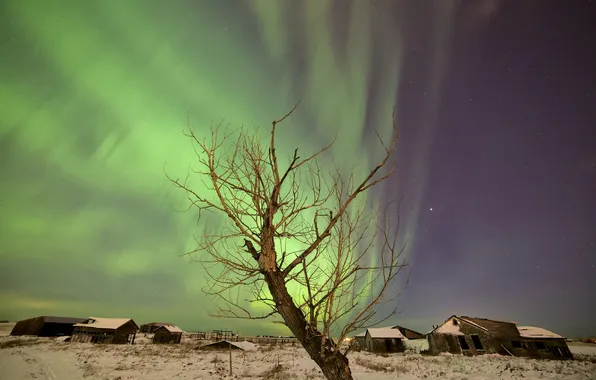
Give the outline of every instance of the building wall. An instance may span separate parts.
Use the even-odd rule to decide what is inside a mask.
[[[366,350],[373,352],[404,352],[405,348],[401,340],[402,339],[395,339],[373,338],[368,334],[367,334],[365,338],[366,342]]]
[[[168,331],[165,331],[157,330],[153,338],[153,343],[180,343],[181,341],[182,334],[180,333],[172,333]]]
[[[564,339],[544,338],[535,338],[531,339],[527,338],[521,338],[518,343],[522,348],[513,347],[512,353],[516,356],[520,356],[543,359],[572,359],[573,356],[565,340]]]

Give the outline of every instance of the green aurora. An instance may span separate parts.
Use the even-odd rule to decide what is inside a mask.
[[[19,319],[38,315],[109,316],[130,316],[141,322],[166,319],[189,329],[230,328],[236,330],[273,331],[278,325],[208,318],[206,311],[208,302],[200,290],[205,283],[201,268],[179,255],[193,244],[193,234],[200,231],[192,215],[174,211],[184,206],[184,196],[167,181],[163,171],[183,176],[195,156],[189,141],[182,134],[188,112],[198,135],[208,135],[209,125],[225,118],[226,124],[267,131],[271,121],[287,112],[297,100],[302,99],[300,108],[278,135],[279,151],[311,152],[338,137],[327,163],[348,171],[356,163],[358,171],[370,168],[379,149],[363,129],[377,128],[385,138],[391,135],[391,111],[396,103],[403,49],[399,26],[389,37],[381,32],[396,21],[365,1],[352,1],[343,18],[342,44],[336,44],[337,32],[328,20],[333,17],[333,1],[195,1],[6,1],[1,5],[3,40],[0,62],[0,147],[2,154],[0,197],[0,318]],[[419,173],[416,189],[423,193],[427,145],[420,145],[409,172]],[[445,35],[454,6],[440,5],[436,36]],[[404,231],[413,240],[420,199],[408,199],[413,208]],[[440,87],[441,67],[440,61],[432,75],[434,92]],[[437,39],[438,62],[447,48],[441,38]],[[299,8],[301,17],[290,23],[286,17]],[[374,87],[374,99],[371,103],[371,77],[381,76]]]

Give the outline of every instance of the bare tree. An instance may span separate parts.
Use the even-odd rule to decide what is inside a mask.
[[[204,212],[214,212],[223,222],[209,224],[196,240],[198,247],[189,253],[204,265],[210,284],[204,291],[218,300],[217,317],[262,319],[278,315],[320,368],[327,379],[352,379],[347,354],[350,349],[340,345],[351,331],[380,322],[375,306],[389,300],[384,296],[392,281],[405,265],[401,260],[402,249],[396,248],[399,217],[394,221],[388,217],[388,206],[379,211],[363,194],[388,178],[394,172],[394,165],[388,165],[398,139],[394,116],[391,143],[385,145],[377,133],[383,159],[360,179],[353,171],[347,175],[336,168],[330,171],[321,164],[320,157],[333,146],[333,142],[305,158],[299,157],[297,148],[282,164],[276,150],[276,128],[295,111],[298,104],[281,119],[273,121],[269,139],[262,139],[255,133],[249,133],[242,129],[227,131],[221,124],[211,128],[208,138],[199,138],[188,123],[187,135],[192,141],[200,169],[191,169],[184,180],[167,178],[185,192],[190,202],[189,209],[198,210],[199,218],[205,218]],[[194,177],[201,180],[199,185],[190,182]],[[267,312],[257,313],[253,310],[267,308]]]

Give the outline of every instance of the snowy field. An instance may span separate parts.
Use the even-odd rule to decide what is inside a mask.
[[[198,350],[195,343],[184,343],[180,345],[162,345],[144,344],[142,340],[134,345],[97,345],[78,343],[66,343],[56,339],[0,336],[0,380],[36,379],[49,380],[122,380],[143,379],[147,380],[180,379],[323,379],[316,366],[299,347],[256,346],[250,351],[232,351],[232,377],[229,376],[229,351],[218,352]],[[596,345],[575,344],[570,347],[579,360],[565,361],[536,360],[489,355],[480,357],[444,356],[434,357],[415,354],[395,354],[384,357],[364,352],[354,352],[349,355],[354,379],[362,380],[409,379],[449,379],[468,380],[491,379],[542,379],[596,379]]]

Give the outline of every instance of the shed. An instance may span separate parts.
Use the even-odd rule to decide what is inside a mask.
[[[398,329],[388,328],[368,328],[365,334],[366,350],[373,352],[404,352],[405,347],[402,341],[406,339],[402,333]]]
[[[365,331],[354,336],[355,341],[357,346],[361,349],[366,349],[366,331]]]
[[[162,322],[152,322],[141,325],[139,331],[142,333],[153,333],[159,328],[165,326],[175,326],[174,324]]]
[[[201,346],[201,349],[210,350],[230,350],[228,349],[237,350],[241,350],[245,351],[245,347],[243,345],[244,342],[231,342],[227,340],[221,340],[219,341]]]
[[[71,342],[110,343],[119,344],[128,343],[133,343],[139,326],[130,318],[102,318],[90,317],[87,323],[79,323],[75,324]]]
[[[71,336],[73,332],[75,324],[84,322],[88,320],[88,318],[57,317],[55,316],[40,316],[17,322],[10,333],[11,336],[32,335],[42,337]]]
[[[181,340],[183,331],[179,327],[171,325],[164,325],[154,330],[153,343],[159,343],[176,344],[181,343]]]
[[[430,354],[438,354],[442,352],[448,352],[454,354],[474,355],[488,353],[510,354],[513,347],[511,342],[519,339],[519,333],[515,323],[474,317],[460,316],[452,316],[428,334],[429,350]]]
[[[522,356],[526,357],[550,359],[572,359],[573,356],[567,344],[565,337],[540,327],[528,326],[518,326],[520,337],[518,341],[512,341],[513,348],[512,352],[517,356]]]

